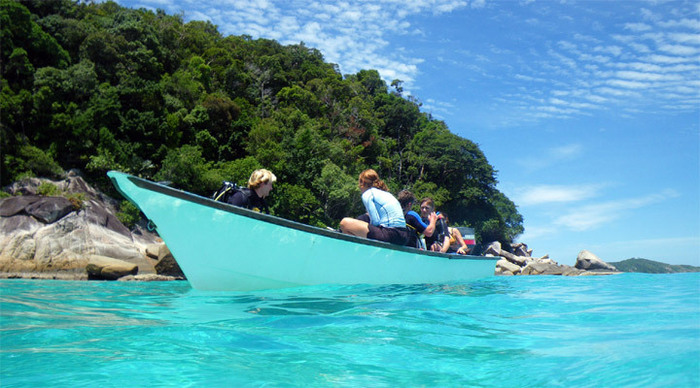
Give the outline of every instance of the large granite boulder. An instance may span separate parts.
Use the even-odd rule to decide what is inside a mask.
[[[603,261],[599,257],[592,253],[586,250],[583,250],[578,254],[576,262],[575,267],[576,268],[589,271],[595,270],[610,271],[617,272],[617,269],[613,266]]]
[[[88,279],[95,280],[115,280],[128,275],[136,275],[138,272],[138,267],[134,264],[125,261],[98,255],[90,255],[88,264],[86,266],[86,270],[88,275]]]
[[[52,183],[63,193],[81,193],[82,202],[77,210],[75,203],[61,196],[45,197],[36,195],[37,188],[48,180],[33,178],[14,184],[5,190],[20,195],[0,200],[0,273],[51,273],[74,274],[76,278],[84,278],[89,264],[98,256],[128,263],[129,269],[125,274],[136,274],[131,268],[136,268],[141,275],[156,274],[155,261],[145,255],[145,246],[162,241],[157,235],[140,229],[138,233],[133,233],[119,221],[116,215],[118,201],[110,198],[91,187],[76,172],[71,172],[65,180]],[[110,278],[123,272],[109,270],[107,275],[100,278]],[[91,277],[98,277],[92,272]],[[92,271],[96,270],[93,264]]]

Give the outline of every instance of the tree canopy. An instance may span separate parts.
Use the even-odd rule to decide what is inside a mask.
[[[432,196],[438,208],[448,213],[453,224],[473,226],[482,241],[500,240],[507,243],[523,231],[522,218],[513,202],[497,189],[496,172],[475,143],[450,132],[446,124],[420,111],[420,103],[414,97],[403,97],[400,79],[388,86],[376,70],[362,70],[355,74],[341,75],[336,64],[325,62],[321,52],[302,43],[284,46],[273,40],[221,35],[212,23],[197,21],[184,23],[180,15],[124,8],[113,2],[92,3],[63,0],[0,0],[0,144],[1,184],[6,184],[26,176],[58,177],[64,169],[77,168],[104,190],[111,190],[105,174],[111,168],[151,179],[172,181],[176,187],[207,196],[216,190],[224,179],[244,183],[254,168],[267,167],[278,176],[278,184],[270,199],[273,214],[313,225],[337,225],[342,216],[355,216],[363,212],[356,178],[362,170],[374,167],[395,194],[406,187],[418,197]]]

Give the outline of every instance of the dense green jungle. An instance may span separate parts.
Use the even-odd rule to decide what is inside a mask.
[[[376,70],[362,70],[354,74],[341,75],[338,65],[325,62],[321,52],[302,43],[284,46],[275,41],[247,36],[223,36],[212,23],[199,21],[183,22],[183,16],[122,7],[115,3],[65,0],[0,0],[1,95],[0,100],[0,179],[3,186],[29,176],[60,179],[67,169],[79,169],[87,180],[112,196],[119,197],[105,175],[108,170],[118,170],[153,180],[172,182],[172,186],[209,197],[226,179],[243,184],[254,169],[262,167],[272,170],[279,179],[269,200],[272,214],[316,226],[336,226],[342,217],[364,213],[357,185],[358,173],[367,168],[375,168],[394,194],[404,188],[412,190],[418,198],[432,196],[454,225],[475,227],[478,240],[510,242],[523,231],[523,220],[514,203],[497,189],[497,173],[476,143],[451,133],[446,123],[422,112],[419,98],[404,92],[401,79],[385,82]]]

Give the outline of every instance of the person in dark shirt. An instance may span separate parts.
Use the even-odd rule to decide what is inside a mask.
[[[264,169],[258,169],[253,172],[250,177],[248,183],[248,188],[243,188],[234,194],[228,202],[234,205],[247,208],[254,211],[260,212],[269,213],[268,207],[265,199],[273,188],[273,185],[276,181],[276,176],[268,170]]]
[[[402,207],[407,226],[411,232],[407,246],[415,247],[421,249],[426,249],[421,238],[421,235],[428,236],[432,236],[434,231],[437,219],[437,215],[434,213],[428,215],[427,223],[422,220],[419,214],[412,210],[412,207],[415,202],[415,198],[412,192],[408,190],[403,190],[398,193],[398,200]]]
[[[449,232],[444,220],[440,215],[435,212],[434,202],[431,197],[426,197],[421,200],[420,206],[421,216],[424,223],[428,221],[430,216],[434,214],[437,214],[437,219],[435,229],[431,236],[426,236],[426,247],[432,251],[437,251],[445,253],[449,250]]]

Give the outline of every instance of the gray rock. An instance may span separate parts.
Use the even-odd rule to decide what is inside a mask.
[[[569,266],[563,266],[562,276],[576,276],[580,275],[585,271]]]
[[[19,181],[15,182],[6,188],[6,191],[15,196],[33,196],[37,194],[38,187],[47,180],[43,180],[39,178],[26,178]]]
[[[0,217],[0,236],[8,235],[22,231],[34,231],[44,225],[42,224],[32,217],[27,215],[22,214],[18,214],[10,217]]]
[[[0,269],[10,271],[34,270],[35,268],[33,261],[36,251],[36,243],[34,239],[34,234],[30,232],[22,231],[14,233],[13,238],[7,239],[7,242],[3,246],[1,253],[4,256],[9,256],[13,258],[17,261],[25,264],[18,265],[14,268],[9,268],[3,269],[0,264]]]
[[[120,220],[103,205],[94,200],[84,202],[84,209],[80,211],[86,219],[86,222],[98,225],[127,237],[131,239],[131,233],[129,229],[119,221]]]
[[[622,274],[622,272],[618,272],[601,270],[593,270],[591,271],[583,271],[578,275],[581,276],[588,276],[607,275],[615,275]]]
[[[50,224],[62,218],[74,210],[71,202],[67,199],[63,197],[42,197],[24,208],[25,212],[38,220],[46,224]]]
[[[158,274],[163,275],[172,276],[181,278],[185,278],[185,276],[172,254],[165,244],[161,244],[158,254],[158,261],[155,265],[155,269]]]
[[[563,267],[553,263],[549,263],[531,262],[522,269],[522,275],[562,275],[564,271]]]
[[[31,205],[42,198],[41,196],[29,195],[25,196],[20,196],[5,198],[0,200],[0,217],[10,217],[18,214],[24,212],[25,208]]]
[[[82,210],[74,211],[71,202],[62,197],[44,197],[28,195],[4,199],[0,201],[0,242],[0,272],[20,274],[30,273],[61,274],[68,276],[85,276],[87,265],[92,255],[104,256],[125,261],[138,268],[141,274],[156,274],[155,261],[146,257],[144,253],[146,245],[161,241],[154,233],[138,233],[137,238],[116,218],[116,201],[105,196],[87,185],[79,176],[70,175],[65,181],[53,182],[63,192],[79,192],[84,194]],[[13,190],[18,193],[30,192],[47,180],[39,179],[28,179],[13,185]]]
[[[501,248],[501,244],[499,241],[495,241],[490,243],[484,253],[486,255],[500,256]]]
[[[152,274],[146,274],[144,275],[140,274],[135,275],[127,275],[116,280],[124,282],[133,281],[144,281],[148,282],[157,281],[165,281],[184,280],[184,278],[164,275]]]
[[[521,273],[521,267],[513,263],[504,258],[498,261],[496,265],[497,274],[502,275],[513,275]]]
[[[599,258],[594,254],[586,250],[582,250],[578,255],[577,260],[575,264],[575,268],[586,270],[588,271],[593,270],[597,270],[618,271],[615,267],[605,262]]]
[[[88,279],[95,280],[116,280],[124,276],[131,275],[136,275],[138,272],[138,266],[124,261],[104,256],[96,255],[91,255],[88,263],[86,266],[86,271],[88,275]]]
[[[160,249],[163,244],[150,244],[146,246],[145,251],[146,256],[152,259],[158,260],[159,256]]]

